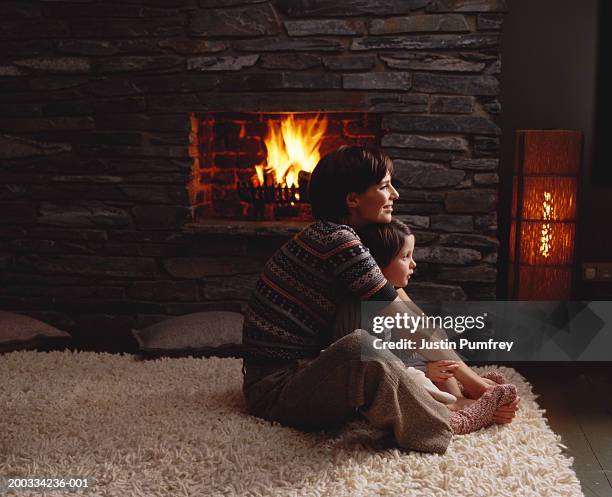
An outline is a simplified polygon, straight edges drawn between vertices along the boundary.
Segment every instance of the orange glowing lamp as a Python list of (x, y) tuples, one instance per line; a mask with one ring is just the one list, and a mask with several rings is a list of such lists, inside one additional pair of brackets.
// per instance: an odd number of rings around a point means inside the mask
[(572, 298), (578, 187), (583, 139), (582, 132), (571, 130), (517, 130), (513, 181), (512, 216), (510, 231), (508, 291), (510, 300), (568, 300)]

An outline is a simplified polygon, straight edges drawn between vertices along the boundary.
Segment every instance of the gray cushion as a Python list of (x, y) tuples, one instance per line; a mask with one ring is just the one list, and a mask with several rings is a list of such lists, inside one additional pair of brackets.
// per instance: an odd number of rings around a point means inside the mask
[(6, 352), (39, 348), (47, 350), (52, 348), (66, 345), (71, 338), (70, 334), (43, 322), (31, 317), (4, 311), (0, 311), (0, 352)]
[(243, 316), (237, 312), (219, 311), (210, 311), (184, 315), (157, 323), (140, 330), (132, 330), (133, 334), (138, 343), (141, 352), (146, 355), (179, 357), (188, 355), (205, 357), (212, 356), (226, 357), (230, 356), (239, 357), (242, 352), (242, 336)]

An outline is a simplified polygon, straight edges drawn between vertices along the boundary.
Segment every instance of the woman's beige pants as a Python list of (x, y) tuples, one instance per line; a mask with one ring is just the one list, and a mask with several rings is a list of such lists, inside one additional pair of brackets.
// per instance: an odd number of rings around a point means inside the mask
[(443, 404), (435, 400), (406, 370), (405, 366), (391, 353), (373, 349), (373, 337), (363, 330), (357, 329), (334, 342), (316, 358), (277, 363), (245, 359), (243, 389), (249, 410), (254, 415), (304, 430), (314, 430), (339, 426), (360, 413), (375, 427), (392, 432), (399, 447), (424, 452), (445, 453), (452, 435), (449, 423), (450, 410)]

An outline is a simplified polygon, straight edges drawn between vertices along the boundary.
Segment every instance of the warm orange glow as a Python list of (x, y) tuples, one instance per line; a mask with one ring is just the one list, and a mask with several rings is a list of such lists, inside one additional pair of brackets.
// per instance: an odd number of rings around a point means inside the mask
[(521, 207), (523, 214), (523, 219), (544, 221), (543, 212), (543, 199), (546, 192), (550, 192), (553, 199), (554, 208), (550, 213), (550, 219), (552, 222), (557, 221), (573, 221), (576, 217), (576, 198), (577, 182), (576, 178), (564, 177), (541, 176), (523, 178), (523, 199)]
[(582, 154), (583, 134), (578, 130), (516, 130), (516, 136), (510, 233), (508, 290), (510, 298), (520, 300), (570, 300), (573, 292), (573, 281), (578, 189)]
[[(550, 252), (552, 241), (552, 236), (551, 227), (549, 222), (545, 222), (542, 226), (541, 233), (540, 254), (547, 258), (550, 256)], [(553, 209), (552, 202), (552, 196), (550, 192), (544, 192), (544, 199), (542, 205), (542, 216), (545, 221), (550, 221), (552, 218)]]
[[(257, 165), (255, 166), (256, 174), (256, 178), (258, 183), (254, 186), (263, 186), (264, 184), (264, 166), (262, 165)], [(255, 180), (255, 178), (252, 179)]]
[(522, 263), (529, 264), (546, 266), (564, 264), (571, 264), (573, 253), (573, 247), (575, 235), (574, 223), (555, 222), (545, 223), (549, 225), (549, 236), (552, 241), (548, 248), (548, 255), (544, 255), (541, 250), (542, 244), (542, 221), (538, 222), (532, 221), (522, 221), (520, 229), (520, 240), (521, 242), (518, 255)]
[(268, 121), (268, 134), (265, 140), (267, 152), (266, 164), (256, 166), (257, 178), (260, 184), (264, 183), (264, 172), (272, 177), (274, 185), (283, 186), (298, 186), (298, 175), (300, 170), (311, 172), (319, 161), (320, 157), (319, 148), (327, 127), (327, 122), (325, 118), (319, 119), (318, 115), (310, 119), (295, 119), (293, 115), (289, 115), (281, 121), (275, 120)]

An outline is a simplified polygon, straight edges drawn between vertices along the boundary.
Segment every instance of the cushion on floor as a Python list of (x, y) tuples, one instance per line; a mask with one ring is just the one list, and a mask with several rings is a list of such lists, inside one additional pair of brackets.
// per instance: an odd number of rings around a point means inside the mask
[(184, 315), (157, 323), (140, 330), (131, 330), (138, 343), (140, 351), (143, 355), (159, 357), (159, 356), (178, 357), (192, 356), (197, 357), (207, 357), (211, 356), (226, 357), (230, 356), (239, 357), (242, 351), (242, 334), (243, 316), (237, 312), (219, 311), (211, 311)]
[(71, 335), (48, 324), (34, 318), (27, 316), (5, 311), (0, 311), (0, 352), (6, 352), (39, 348), (49, 348), (60, 347), (67, 344), (71, 340)]

